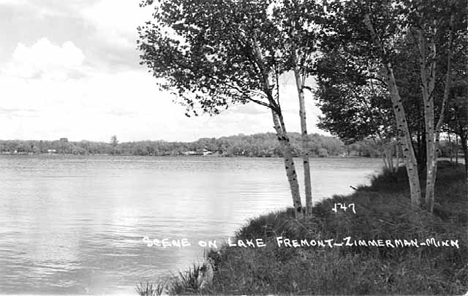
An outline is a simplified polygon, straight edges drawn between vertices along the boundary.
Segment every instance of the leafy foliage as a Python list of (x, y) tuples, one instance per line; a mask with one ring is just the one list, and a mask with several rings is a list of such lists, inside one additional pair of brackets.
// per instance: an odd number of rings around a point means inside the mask
[[(467, 32), (466, 3), (462, 1), (416, 1), (398, 0), (364, 1), (328, 1), (323, 5), (324, 11), (320, 24), (324, 28), (320, 37), (320, 44), (323, 54), (320, 58), (317, 70), (319, 88), (316, 93), (324, 115), (321, 119), (320, 126), (348, 142), (379, 134), (391, 137), (398, 136), (392, 113), (394, 107), (389, 102), (384, 64), (392, 64), (397, 86), (406, 115), (406, 120), (414, 146), (419, 168), (423, 169), (426, 164), (426, 125), (432, 125), (433, 130), (442, 113), (451, 123), (456, 116), (456, 109), (463, 109), (461, 102), (454, 99), (453, 95), (463, 79), (466, 83), (466, 64)], [(433, 110), (425, 115), (427, 104), (423, 100), (423, 94), (421, 86), (425, 84), (430, 92), (428, 98), (434, 101)], [(434, 76), (434, 84), (429, 88), (421, 75), (421, 66)], [(450, 79), (456, 81), (451, 88), (447, 106), (443, 103), (445, 87)], [(365, 24), (367, 14), (374, 28), (379, 44), (372, 40), (371, 33)], [(429, 117), (432, 112), (434, 119), (425, 123), (425, 117)], [(451, 69), (448, 68), (448, 56), (451, 56)]]
[[(277, 31), (268, 17), (267, 10), (270, 1), (255, 2), (245, 1), (208, 1), (196, 2), (188, 0), (179, 0), (175, 1), (161, 1), (155, 9), (154, 20), (139, 28), (140, 39), (139, 46), (142, 62), (150, 68), (154, 76), (160, 80), (161, 89), (173, 91), (178, 97), (182, 98), (188, 110), (197, 115), (197, 109), (210, 114), (218, 114), (222, 108), (226, 108), (231, 104), (253, 101), (263, 106), (277, 108), (272, 98), (269, 86), (270, 73), (277, 63), (274, 47), (278, 39)], [(151, 5), (153, 1), (145, 1), (142, 5)]]
[(336, 135), (342, 140), (351, 142), (361, 140), (368, 137), (390, 137), (394, 135), (394, 129), (395, 123), (392, 112), (392, 107), (386, 90), (381, 77), (371, 77), (348, 64), (348, 60), (338, 52), (340, 50), (334, 50), (323, 55), (320, 59), (317, 70), (318, 82), (318, 87), (315, 93), (319, 102), (319, 106), (323, 114), (320, 118), (319, 127)]

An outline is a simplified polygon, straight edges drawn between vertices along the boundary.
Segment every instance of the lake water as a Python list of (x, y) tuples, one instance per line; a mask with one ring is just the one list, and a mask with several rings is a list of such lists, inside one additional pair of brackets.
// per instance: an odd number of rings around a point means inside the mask
[[(251, 217), (290, 206), (292, 202), (282, 159), (258, 158), (171, 157), (121, 157), (101, 156), (79, 157), (52, 155), (33, 156), (29, 155), (0, 155), (0, 293), (17, 294), (135, 294), (135, 283), (150, 280), (178, 271), (203, 258), (203, 248), (198, 246), (198, 241), (216, 240), (218, 245), (229, 237)], [(369, 183), (369, 177), (379, 171), (382, 166), (380, 159), (315, 158), (311, 160), (313, 191), (315, 201), (337, 194), (347, 194), (353, 191), (350, 187)], [(151, 239), (186, 239), (192, 246), (181, 248), (148, 247), (142, 240), (146, 235)], [(297, 159), (296, 164), (301, 181), (301, 163)]]

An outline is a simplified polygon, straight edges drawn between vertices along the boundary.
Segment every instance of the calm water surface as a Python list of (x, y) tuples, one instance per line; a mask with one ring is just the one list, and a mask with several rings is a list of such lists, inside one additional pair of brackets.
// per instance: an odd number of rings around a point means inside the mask
[[(47, 156), (0, 156), (0, 293), (69, 294), (123, 294), (134, 293), (135, 284), (141, 281), (150, 280), (178, 271), (203, 258), (203, 248), (198, 246), (197, 241), (216, 240), (218, 245), (230, 236), (249, 219), (264, 213), (290, 206), (291, 199), (282, 159), (187, 157), (183, 158), (159, 157), (116, 157), (104, 156), (78, 157), (51, 155)], [(346, 194), (352, 192), (350, 185), (369, 184), (369, 177), (381, 169), (381, 159), (323, 159), (311, 160), (313, 191), (315, 201), (337, 194)], [(187, 239), (193, 246), (182, 248), (147, 247), (141, 239), (145, 236), (154, 239)], [(299, 175), (302, 181), (301, 169), (297, 168)]]

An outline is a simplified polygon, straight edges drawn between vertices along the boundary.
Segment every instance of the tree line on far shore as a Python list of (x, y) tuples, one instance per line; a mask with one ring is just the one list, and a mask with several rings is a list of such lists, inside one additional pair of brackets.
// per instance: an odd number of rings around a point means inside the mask
[[(45, 153), (50, 153), (84, 155), (97, 154), (120, 155), (149, 156), (168, 156), (191, 155), (207, 154), (219, 156), (272, 157), (281, 157), (282, 153), (276, 135), (272, 133), (260, 133), (252, 135), (246, 135), (242, 134), (217, 138), (201, 138), (192, 142), (172, 142), (161, 140), (154, 141), (118, 142), (117, 137), (113, 136), (109, 142), (94, 142), (85, 140), (77, 142), (69, 141), (65, 138), (54, 141), (20, 140), (8, 140), (0, 141), (0, 153), (6, 154)], [(344, 143), (336, 138), (317, 134), (309, 135), (310, 150), (312, 155), (319, 157), (338, 156), (343, 155), (346, 151)], [(301, 152), (300, 133), (290, 133), (296, 156)], [(375, 152), (369, 152), (369, 156)], [(369, 151), (373, 149), (369, 147)]]
[[(282, 157), (281, 148), (274, 133), (260, 133), (246, 136), (242, 134), (217, 138), (202, 138), (192, 142), (171, 142), (160, 140), (155, 141), (119, 142), (114, 135), (109, 142), (77, 141), (79, 142), (69, 141), (65, 138), (53, 141), (35, 140), (0, 140), (0, 154), (44, 154), (49, 153), (83, 155), (91, 155), (95, 154), (112, 155), (155, 156), (174, 156), (185, 155), (195, 151), (195, 155), (207, 152), (211, 155), (229, 157), (239, 156), (250, 157)], [(347, 145), (338, 138), (316, 134), (310, 134), (308, 144), (311, 157), (383, 157), (384, 146), (380, 141), (373, 139), (368, 139)], [(454, 139), (441, 141), (441, 157), (457, 157), (460, 146)], [(290, 133), (291, 142), (294, 156), (300, 156), (302, 152), (301, 137), (300, 133)], [(395, 145), (392, 152), (393, 156), (397, 156)]]

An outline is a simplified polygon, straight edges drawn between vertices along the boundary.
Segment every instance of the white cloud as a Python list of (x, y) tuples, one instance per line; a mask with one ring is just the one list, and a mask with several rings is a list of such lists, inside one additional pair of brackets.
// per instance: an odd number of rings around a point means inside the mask
[(72, 67), (81, 65), (85, 58), (81, 50), (75, 46), (72, 42), (68, 41), (61, 46), (54, 45), (46, 38), (41, 38), (29, 48), (23, 44), (19, 43), (13, 54), (13, 59), (16, 61), (44, 67), (51, 66), (57, 66)]
[(41, 38), (29, 47), (19, 42), (13, 53), (13, 60), (6, 66), (5, 74), (22, 78), (35, 78), (42, 77), (64, 79), (74, 71), (78, 71), (82, 65), (85, 59), (84, 53), (69, 40), (61, 45), (55, 45), (46, 38)]

